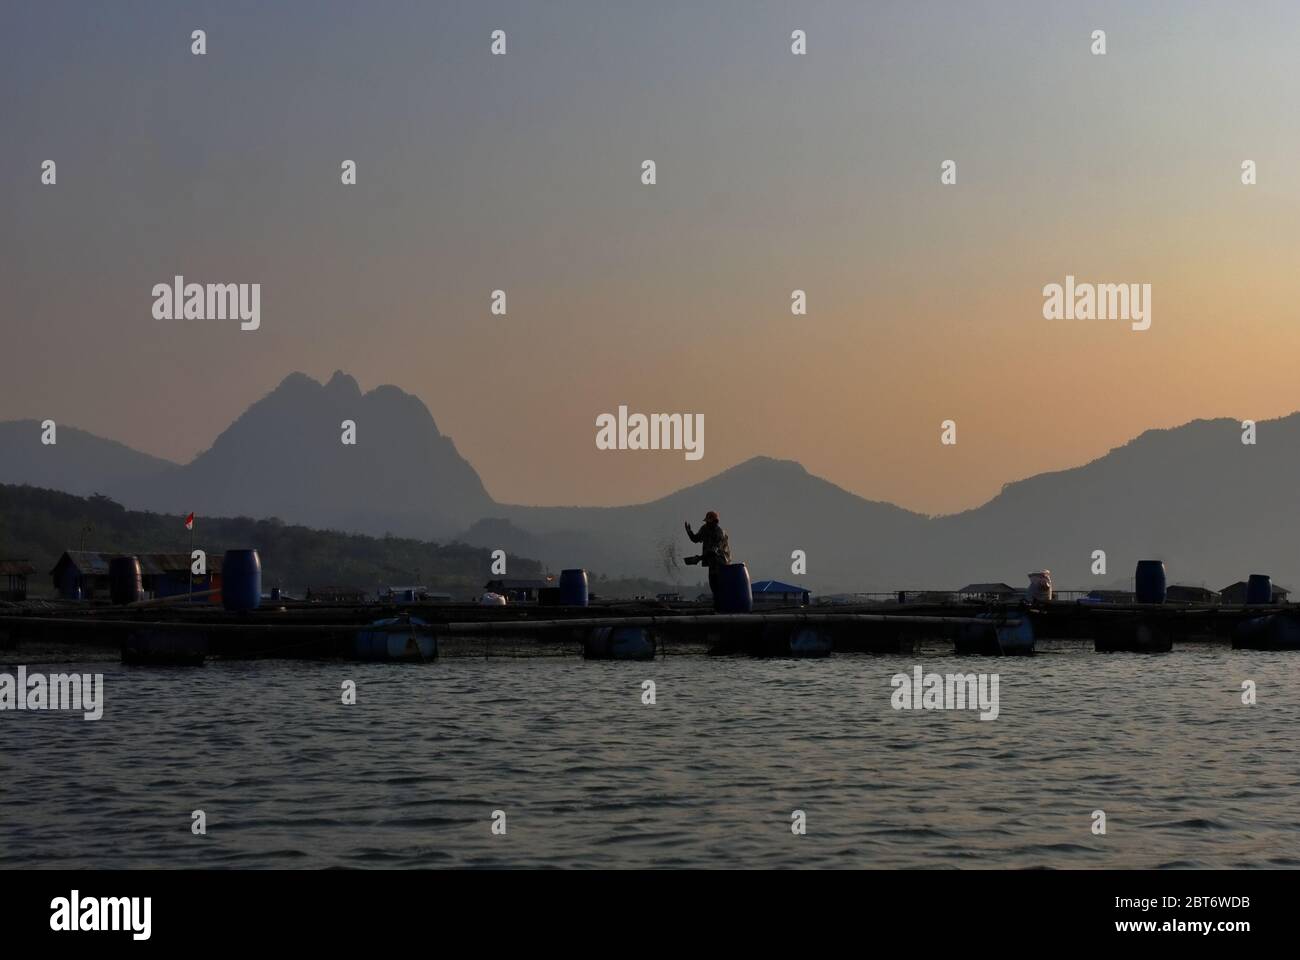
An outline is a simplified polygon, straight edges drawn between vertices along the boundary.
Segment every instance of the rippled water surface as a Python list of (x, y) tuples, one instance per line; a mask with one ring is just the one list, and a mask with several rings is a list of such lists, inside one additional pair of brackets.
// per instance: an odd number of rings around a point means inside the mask
[[(427, 666), (268, 662), (216, 663), (193, 669), (128, 668), (112, 661), (27, 664), (31, 671), (75, 669), (105, 673), (106, 713), (97, 723), (58, 713), (0, 712), (0, 867), (426, 867), (459, 866), (674, 867), (1300, 867), (1300, 655), (1231, 651), (1225, 646), (1188, 645), (1164, 656), (1096, 655), (1088, 644), (1051, 644), (1029, 659), (956, 658), (939, 646), (908, 657), (847, 655), (809, 661), (669, 656), (650, 663), (601, 663), (566, 657), (449, 657)], [(999, 673), (1000, 717), (983, 722), (972, 712), (906, 712), (890, 709), (890, 677), (919, 663), (926, 671)], [(208, 835), (191, 834), (191, 811), (206, 811)], [(806, 811), (807, 835), (791, 834), (793, 810)], [(1258, 705), (1242, 705), (1241, 684), (1257, 683)], [(340, 703), (344, 680), (357, 682), (357, 704)], [(491, 834), (492, 811), (505, 811), (507, 835)], [(655, 681), (657, 704), (642, 705), (642, 680)], [(1105, 837), (1090, 830), (1098, 808), (1108, 817)]]

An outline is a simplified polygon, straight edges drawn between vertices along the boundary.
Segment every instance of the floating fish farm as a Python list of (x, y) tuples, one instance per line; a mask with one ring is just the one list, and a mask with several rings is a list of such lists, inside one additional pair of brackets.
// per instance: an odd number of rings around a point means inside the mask
[(1016, 602), (949, 601), (924, 603), (884, 602), (755, 608), (744, 563), (726, 567), (716, 605), (670, 601), (589, 602), (585, 570), (563, 571), (559, 605), (436, 602), (330, 603), (263, 599), (256, 551), (231, 551), (221, 591), (157, 600), (141, 600), (138, 563), (115, 562), (111, 602), (41, 601), (0, 611), (0, 648), (9, 657), (37, 650), (43, 658), (88, 647), (120, 651), (121, 661), (133, 664), (197, 664), (220, 659), (343, 659), (361, 661), (426, 662), (445, 656), (576, 654), (592, 659), (642, 660), (682, 653), (784, 657), (822, 657), (839, 653), (910, 653), (922, 642), (952, 643), (954, 653), (991, 656), (1032, 655), (1040, 640), (1090, 642), (1098, 652), (1169, 653), (1176, 643), (1209, 642), (1245, 649), (1300, 650), (1300, 608), (1272, 603), (1267, 578), (1253, 576), (1246, 603), (1234, 605), (1167, 602), (1162, 563), (1140, 562), (1134, 603), (1088, 603), (1040, 597)]

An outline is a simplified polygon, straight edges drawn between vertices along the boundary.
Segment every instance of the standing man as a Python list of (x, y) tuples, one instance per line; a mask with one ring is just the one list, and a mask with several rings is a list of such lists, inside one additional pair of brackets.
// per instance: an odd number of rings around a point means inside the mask
[(719, 516), (716, 511), (711, 510), (706, 513), (703, 525), (697, 534), (688, 522), (684, 523), (686, 532), (692, 542), (702, 544), (701, 556), (686, 558), (687, 564), (700, 563), (709, 569), (709, 582), (716, 611), (718, 605), (721, 567), (731, 562), (728, 534), (720, 527)]

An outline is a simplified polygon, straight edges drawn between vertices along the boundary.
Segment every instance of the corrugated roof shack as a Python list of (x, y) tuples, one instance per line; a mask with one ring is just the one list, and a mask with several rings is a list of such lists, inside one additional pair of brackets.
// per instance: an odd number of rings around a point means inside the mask
[(107, 596), (109, 587), (109, 560), (115, 555), (96, 551), (64, 551), (51, 572), (54, 589), (62, 599), (93, 599), (97, 596)]
[(359, 604), (367, 602), (368, 597), (366, 591), (360, 588), (351, 586), (335, 586), (331, 585), (323, 587), (308, 587), (304, 597), (307, 602), (326, 603), (344, 603)]
[(1214, 604), (1220, 602), (1220, 594), (1208, 588), (1197, 586), (1176, 584), (1167, 586), (1166, 600), (1170, 602), (1181, 603)]
[(19, 602), (25, 600), (27, 596), (27, 577), (35, 572), (35, 568), (26, 560), (0, 560), (0, 579), (5, 585), (5, 589), (0, 592), (0, 600), (12, 602)]
[(754, 602), (758, 604), (790, 605), (805, 606), (810, 603), (811, 596), (810, 591), (800, 586), (773, 580), (761, 580), (753, 583), (751, 588)]
[[(66, 599), (91, 599), (107, 597), (109, 589), (109, 561), (114, 557), (128, 554), (93, 551), (65, 551), (51, 571), (54, 587), (59, 596)], [(145, 553), (135, 555), (140, 561), (142, 586), (146, 595), (156, 598), (184, 595), (191, 592), (191, 559), (187, 553)], [(220, 587), (221, 558), (208, 556), (207, 574), (193, 577), (192, 592), (199, 593)]]
[[(1221, 602), (1227, 605), (1244, 605), (1246, 601), (1248, 582), (1244, 581), (1238, 581), (1220, 590)], [(1273, 583), (1272, 588), (1272, 603), (1277, 604), (1287, 603), (1290, 590)]]
[(1097, 589), (1089, 592), (1082, 601), (1119, 604), (1132, 604), (1136, 597), (1132, 591), (1109, 589)]
[(190, 593), (199, 593), (220, 587), (221, 556), (208, 556), (206, 560), (206, 572), (203, 576), (191, 574), (192, 562), (190, 555), (183, 553), (152, 553), (138, 555), (141, 564), (143, 589), (154, 598), (178, 596)]
[(489, 580), (485, 585), (485, 590), (499, 594), (512, 603), (525, 602), (537, 602), (540, 598), (540, 594), (542, 590), (556, 586), (554, 578), (506, 578)]
[(975, 583), (967, 585), (956, 592), (960, 600), (972, 600), (982, 602), (1001, 602), (1011, 600), (1022, 596), (1022, 592), (1005, 583), (999, 582), (995, 583)]

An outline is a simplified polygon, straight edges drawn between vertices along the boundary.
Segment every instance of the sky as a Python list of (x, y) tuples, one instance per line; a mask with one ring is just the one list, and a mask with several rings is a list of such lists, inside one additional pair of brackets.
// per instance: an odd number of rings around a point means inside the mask
[[(5, 0), (0, 22), (0, 419), (51, 418), (183, 463), (207, 447), (234, 418), (294, 370), (323, 380), (343, 368), (368, 389), (389, 382), (419, 396), (500, 502), (610, 505), (654, 499), (757, 455), (791, 459), (856, 494), (935, 514), (982, 504), (1009, 481), (1090, 461), (1145, 430), (1212, 416), (1263, 420), (1299, 409), (1300, 197), (1300, 4), (975, 2), (633, 2), (110, 3)], [(179, 274), (195, 282), (261, 283), (261, 329), (242, 332), (234, 321), (154, 319), (152, 287)], [(1124, 320), (1044, 320), (1043, 287), (1069, 276), (1096, 283), (1151, 283), (1151, 329), (1137, 332)], [(703, 414), (705, 452), (597, 450), (596, 418), (623, 405), (633, 412)], [(807, 291), (808, 314), (791, 315), (794, 289)], [(506, 316), (489, 312), (494, 289), (507, 292)], [(494, 29), (506, 31), (506, 56), (489, 53)], [(206, 30), (207, 54), (191, 54), (192, 30)], [(807, 55), (791, 54), (794, 29), (807, 31)], [(357, 162), (357, 184), (340, 183), (342, 161)], [(44, 160), (57, 162), (57, 184), (40, 183)], [(957, 183), (940, 183), (943, 161), (956, 162)], [(956, 444), (941, 444), (943, 420), (956, 422)], [(656, 162), (657, 183), (642, 184), (642, 161)], [(1256, 162), (1257, 183), (1240, 182), (1245, 159)], [(1091, 53), (1096, 29), (1106, 31), (1106, 55)]]

